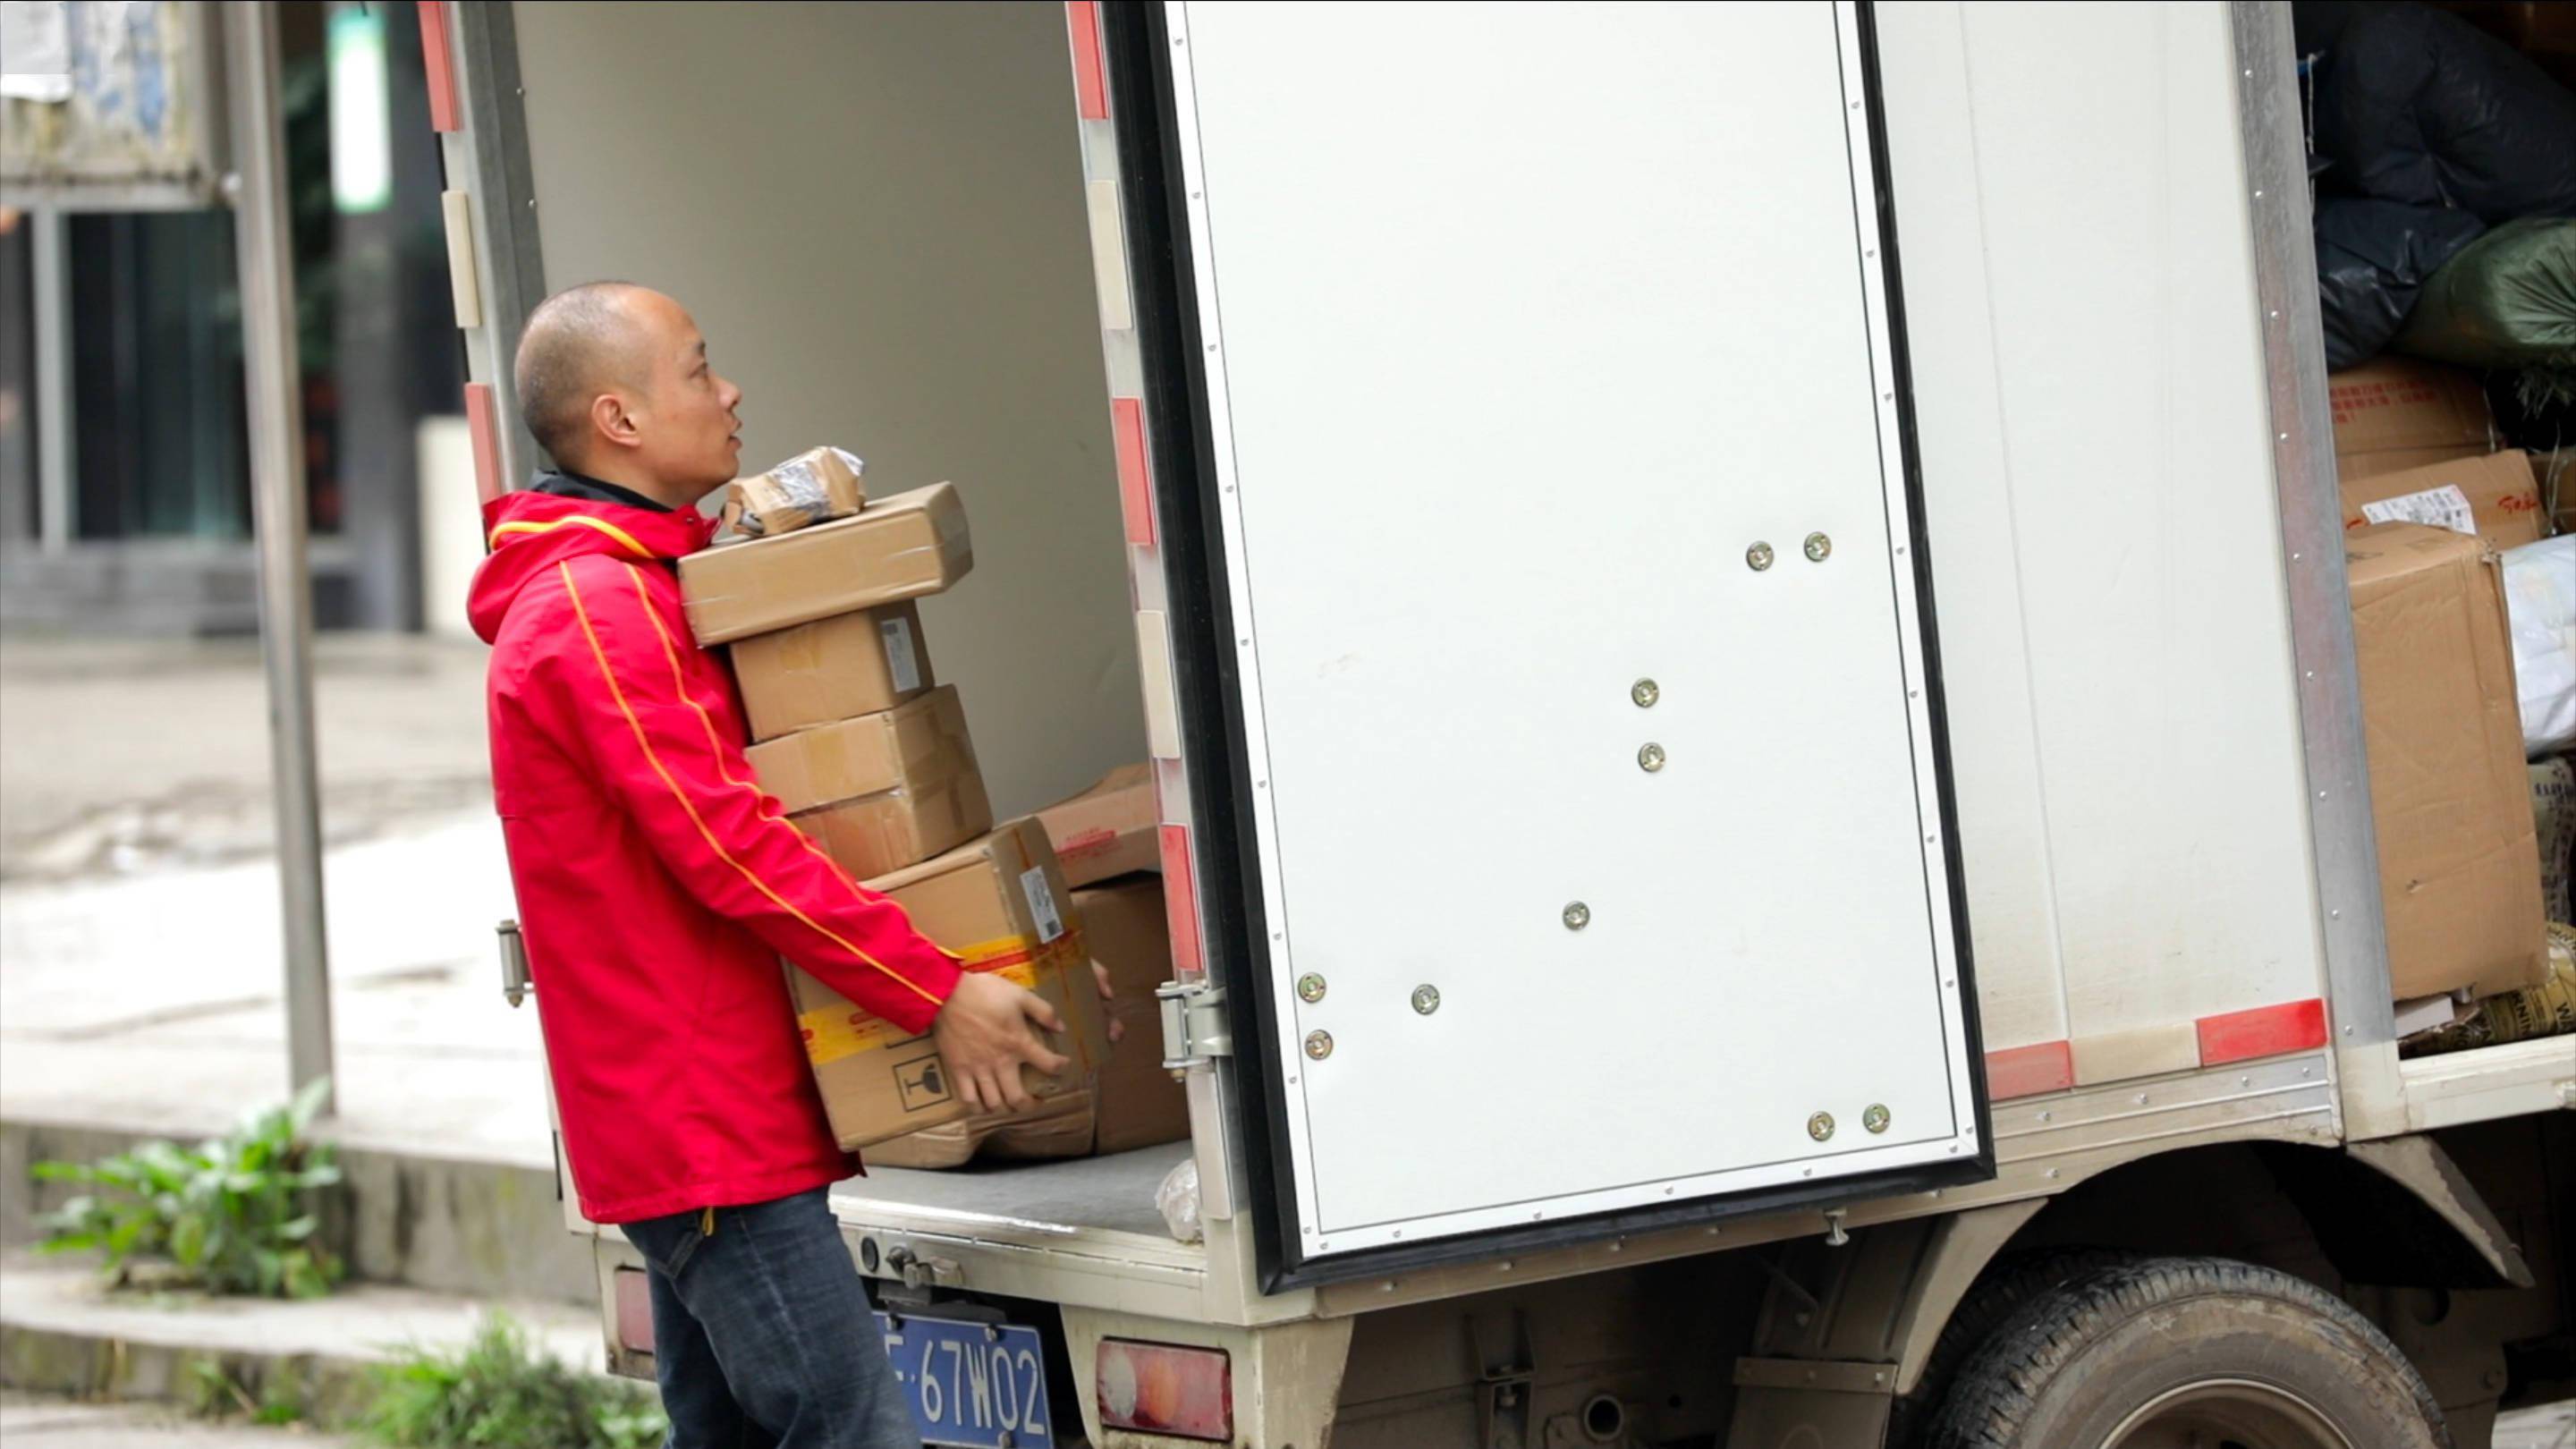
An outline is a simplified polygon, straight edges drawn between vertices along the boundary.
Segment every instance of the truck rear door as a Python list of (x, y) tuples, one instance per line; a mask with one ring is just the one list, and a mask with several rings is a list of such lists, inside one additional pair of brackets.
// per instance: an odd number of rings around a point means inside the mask
[(1273, 1287), (1751, 1209), (1933, 1186), (1991, 1172), (1921, 516), (1867, 14), (1855, 6), (1610, 7), (1559, 20), (1431, 6), (1173, 5), (1105, 6), (1097, 39), (1115, 105), (1124, 234), (1143, 343), (1152, 470), (1174, 598), (1172, 639), (1197, 812), (1196, 862), (1211, 966), (1227, 993), (1262, 1269)]

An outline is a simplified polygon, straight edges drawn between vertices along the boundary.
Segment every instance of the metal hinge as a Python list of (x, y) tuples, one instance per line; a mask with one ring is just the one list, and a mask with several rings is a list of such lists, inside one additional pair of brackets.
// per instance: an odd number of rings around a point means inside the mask
[(1177, 1072), (1233, 1054), (1230, 1031), (1224, 1012), (1225, 992), (1202, 979), (1164, 983), (1155, 991), (1162, 1018), (1165, 1069)]
[(520, 926), (516, 920), (504, 920), (498, 924), (497, 931), (505, 1001), (513, 1008), (518, 1007), (534, 991)]

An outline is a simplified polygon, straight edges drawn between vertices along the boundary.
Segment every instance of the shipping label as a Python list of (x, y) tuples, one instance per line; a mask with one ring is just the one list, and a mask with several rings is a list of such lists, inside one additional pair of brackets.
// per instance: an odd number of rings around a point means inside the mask
[(896, 617), (881, 621), (879, 626), (892, 686), (897, 693), (907, 693), (921, 689), (922, 682), (916, 649), (908, 619)]
[(2471, 506), (2463, 491), (2455, 485), (2443, 486), (2361, 505), (2362, 514), (2371, 523), (2409, 522), (2439, 527), (2474, 536), (2478, 530)]
[(1020, 881), (1038, 931), (1041, 944), (1053, 942), (1065, 934), (1065, 926), (1042, 867), (1036, 867), (1021, 873)]

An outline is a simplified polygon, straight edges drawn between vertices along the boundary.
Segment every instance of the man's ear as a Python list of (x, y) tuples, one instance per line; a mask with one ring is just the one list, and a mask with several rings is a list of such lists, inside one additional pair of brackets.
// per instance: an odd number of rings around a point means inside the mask
[(615, 391), (595, 395), (590, 405), (589, 420), (593, 432), (604, 444), (614, 447), (632, 448), (640, 444), (640, 429), (628, 410), (625, 399)]

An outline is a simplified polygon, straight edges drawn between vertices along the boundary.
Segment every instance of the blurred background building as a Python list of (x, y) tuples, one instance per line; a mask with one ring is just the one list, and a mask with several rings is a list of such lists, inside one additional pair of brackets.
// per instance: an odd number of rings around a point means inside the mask
[[(18, 633), (205, 635), (255, 631), (257, 597), (232, 218), (224, 207), (66, 211), (0, 190), (0, 625)], [(424, 516), (454, 510), (471, 540), (472, 486), (440, 487), (459, 468), (459, 362), (444, 259), (438, 154), (430, 124), (419, 27), (409, 4), (287, 0), (279, 6), (316, 618), (322, 628), (417, 632), (440, 613), (424, 601)], [(169, 0), (23, 6), (18, 20), (78, 31), (77, 54), (114, 60), (73, 64), (76, 85), (131, 88), (130, 104), (151, 106), (156, 82), (202, 64), (203, 33)], [(21, 87), (6, 104), (42, 106)]]

